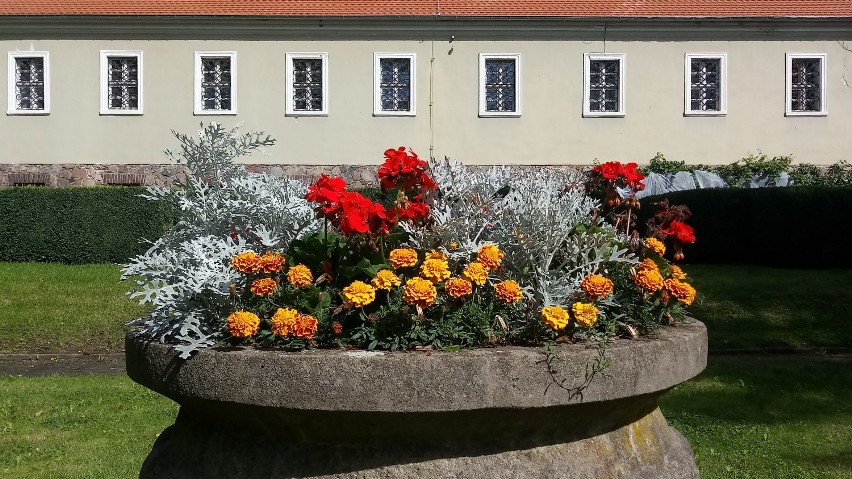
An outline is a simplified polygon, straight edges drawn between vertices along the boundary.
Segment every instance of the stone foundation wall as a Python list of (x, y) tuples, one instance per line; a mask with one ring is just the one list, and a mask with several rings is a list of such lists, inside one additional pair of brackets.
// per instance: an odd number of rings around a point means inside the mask
[[(163, 186), (171, 186), (177, 183), (185, 182), (187, 175), (186, 167), (181, 165), (167, 164), (151, 164), (147, 165), (135, 164), (122, 165), (116, 164), (0, 164), (0, 187), (6, 187), (28, 185), (40, 185), (56, 187), (110, 185)], [(332, 176), (341, 176), (354, 187), (377, 186), (375, 165), (355, 165), (339, 166), (317, 165), (246, 165), (247, 171), (267, 173), (280, 178), (298, 179), (310, 184), (323, 173)]]

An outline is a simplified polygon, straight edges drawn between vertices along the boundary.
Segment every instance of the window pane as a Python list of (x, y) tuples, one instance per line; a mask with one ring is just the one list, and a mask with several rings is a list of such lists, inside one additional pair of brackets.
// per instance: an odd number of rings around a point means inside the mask
[(293, 59), (293, 97), (294, 110), (301, 111), (322, 111), (322, 59)]
[(25, 58), (19, 57), (15, 59), (15, 110), (44, 110), (45, 93), (44, 90), (44, 58), (40, 57)]
[(821, 62), (819, 58), (797, 58), (791, 60), (791, 107), (792, 111), (801, 111), (805, 112), (822, 110), (821, 99)]
[(721, 94), (721, 60), (717, 58), (696, 58), (691, 60), (690, 71), (690, 111), (721, 111), (721, 106), (719, 101)]
[(204, 57), (201, 62), (202, 74), (202, 109), (207, 110), (231, 110), (231, 58)]
[(382, 111), (411, 111), (411, 60), (407, 58), (381, 58), (379, 66), (380, 72), (379, 85), (380, 105)]
[(516, 63), (514, 59), (485, 59), (485, 107), (486, 111), (502, 112), (512, 112), (516, 111)]
[(589, 111), (594, 112), (618, 112), (620, 104), (619, 94), (620, 68), (620, 64), (619, 60), (590, 60), (589, 67)]
[(135, 57), (108, 57), (107, 61), (108, 69), (108, 83), (107, 87), (108, 97), (108, 108), (122, 110), (134, 110), (138, 109), (138, 59)]

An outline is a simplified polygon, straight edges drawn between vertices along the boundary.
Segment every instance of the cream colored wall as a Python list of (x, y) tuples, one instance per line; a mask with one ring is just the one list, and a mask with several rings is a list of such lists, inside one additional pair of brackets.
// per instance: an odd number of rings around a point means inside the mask
[[(822, 164), (852, 159), (852, 88), (844, 84), (844, 77), (852, 79), (852, 55), (835, 42), (616, 42), (542, 41), (317, 41), (132, 41), (45, 40), (39, 41), (0, 41), (0, 51), (49, 51), (51, 76), (51, 110), (48, 116), (0, 115), (0, 163), (154, 163), (166, 161), (161, 150), (176, 146), (168, 130), (195, 131), (201, 122), (218, 121), (227, 126), (243, 121), (248, 129), (262, 129), (279, 140), (270, 157), (252, 156), (250, 163), (354, 164), (378, 163), (385, 148), (405, 144), (426, 157), (432, 144), (434, 156), (450, 156), (470, 163), (591, 164), (595, 159), (646, 162), (659, 150), (669, 158), (695, 163), (729, 163), (759, 149), (770, 155), (793, 154), (799, 161)], [(144, 54), (144, 116), (99, 116), (99, 51), (103, 50), (142, 50)], [(284, 54), (288, 52), (329, 52), (329, 115), (325, 117), (284, 117)], [(478, 118), (478, 57), (479, 53), (521, 53), (523, 115), (519, 118)], [(622, 118), (582, 118), (583, 56), (585, 52), (626, 53), (626, 116)], [(373, 52), (417, 53), (417, 117), (373, 117)], [(684, 117), (684, 57), (685, 53), (728, 52), (728, 114), (724, 117)], [(237, 115), (193, 116), (194, 51), (237, 51)], [(827, 117), (784, 117), (785, 52), (827, 53)], [(8, 73), (0, 76), (0, 107), (5, 112)]]

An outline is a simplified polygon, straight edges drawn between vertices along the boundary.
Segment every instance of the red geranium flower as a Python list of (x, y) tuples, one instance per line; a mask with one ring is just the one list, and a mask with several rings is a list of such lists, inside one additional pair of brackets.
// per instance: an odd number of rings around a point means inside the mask
[(667, 229), (660, 229), (660, 233), (671, 236), (677, 239), (679, 242), (688, 244), (696, 241), (694, 233), (694, 229), (690, 226), (680, 221), (672, 221)]
[(409, 201), (405, 208), (394, 207), (394, 214), (399, 217), (400, 220), (410, 220), (416, 222), (426, 217), (429, 212), (429, 207), (424, 203), (412, 201)]
[(380, 181), (382, 189), (399, 188), (406, 191), (414, 187), (419, 187), (423, 189), (435, 189), (436, 185), (434, 183), (425, 172), (427, 165), (425, 161), (419, 159), (417, 155), (413, 151), (407, 153), (404, 146), (397, 149), (389, 149), (384, 152), (385, 161), (378, 170), (377, 175)]
[(308, 187), (308, 193), (304, 196), (309, 201), (318, 203), (326, 217), (333, 220), (340, 207), (339, 203), (341, 195), (345, 193), (346, 181), (339, 177), (332, 177), (322, 174), (320, 178), (313, 184)]
[(635, 191), (640, 191), (646, 187), (642, 181), (646, 178), (643, 174), (637, 170), (638, 164), (631, 162), (624, 166), (621, 175), (623, 177), (625, 184)]
[(607, 162), (596, 166), (591, 170), (595, 173), (600, 174), (603, 178), (611, 180), (617, 179), (623, 168), (620, 162), (611, 161), (613, 162)]
[(339, 227), (344, 234), (367, 234), (370, 230), (369, 223), (370, 213), (370, 209), (374, 203), (357, 192), (343, 192), (339, 195), (341, 210)]

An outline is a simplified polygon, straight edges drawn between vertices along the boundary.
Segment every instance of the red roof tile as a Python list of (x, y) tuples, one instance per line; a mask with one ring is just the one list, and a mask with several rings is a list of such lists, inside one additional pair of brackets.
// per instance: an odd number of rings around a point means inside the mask
[(470, 17), (622, 17), (645, 18), (705, 17), (709, 18), (748, 17), (769, 17), (852, 18), (852, 0), (636, 0), (630, 1), (580, 0), (301, 0), (0, 0), (0, 15), (215, 15), (238, 16), (319, 16), (330, 17), (353, 16), (429, 16)]

